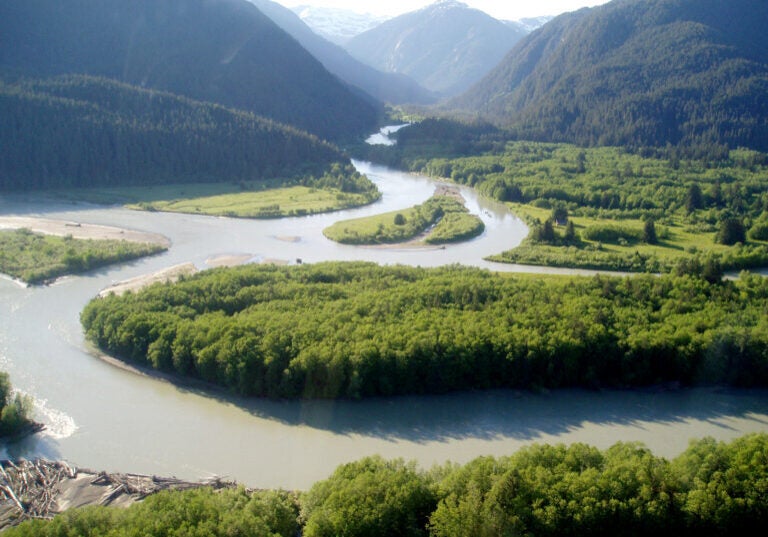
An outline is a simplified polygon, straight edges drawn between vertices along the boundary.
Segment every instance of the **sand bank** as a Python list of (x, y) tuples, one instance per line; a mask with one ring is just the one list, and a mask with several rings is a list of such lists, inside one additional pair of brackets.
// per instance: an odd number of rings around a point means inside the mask
[(128, 291), (136, 291), (157, 282), (175, 282), (183, 275), (190, 275), (199, 271), (192, 262), (173, 266), (154, 273), (140, 276), (114, 284), (106, 288), (99, 292), (99, 296), (106, 296), (112, 293), (120, 295)]
[(31, 217), (0, 216), (0, 229), (20, 229), (24, 228), (34, 232), (60, 236), (71, 236), (77, 239), (107, 239), (156, 244), (166, 247), (170, 247), (170, 240), (165, 236), (158, 234), (107, 226), (70, 221)]

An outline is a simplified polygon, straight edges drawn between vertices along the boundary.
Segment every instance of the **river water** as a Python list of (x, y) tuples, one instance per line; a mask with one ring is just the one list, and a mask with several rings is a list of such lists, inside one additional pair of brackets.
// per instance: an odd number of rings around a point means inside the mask
[(0, 279), (0, 370), (8, 371), (15, 387), (34, 397), (36, 417), (47, 425), (47, 432), (1, 448), (0, 456), (57, 458), (91, 469), (175, 476), (188, 479), (224, 476), (254, 487), (304, 489), (330, 474), (337, 465), (372, 454), (416, 460), (424, 467), (450, 460), (461, 463), (483, 454), (504, 455), (533, 442), (584, 442), (604, 448), (618, 441), (642, 441), (660, 455), (671, 457), (684, 450), (690, 439), (709, 435), (724, 441), (753, 431), (768, 431), (768, 390), (736, 391), (717, 389), (633, 392), (560, 391), (542, 394), (501, 391), (361, 401), (282, 402), (238, 399), (223, 393), (206, 393), (126, 371), (99, 360), (85, 342), (77, 316), (87, 301), (112, 283), (189, 261), (204, 269), (212, 257), (247, 254), (255, 260), (274, 259), (287, 261), (358, 260), (428, 266), (459, 263), (510, 271), (563, 272), (484, 262), (481, 257), (518, 245), (528, 230), (501, 205), (479, 198), (470, 190), (462, 189), (469, 209), (484, 220), (487, 232), (473, 241), (440, 249), (370, 248), (337, 245), (323, 238), (321, 229), (338, 220), (409, 207), (428, 198), (436, 188), (433, 180), (356, 161), (356, 166), (379, 185), (383, 200), (370, 206), (328, 215), (261, 221), (130, 211), (123, 208), (64, 203), (27, 197), (0, 198), (0, 214), (64, 219), (162, 233), (173, 241), (168, 253), (62, 280), (50, 286), (25, 288), (10, 280)]

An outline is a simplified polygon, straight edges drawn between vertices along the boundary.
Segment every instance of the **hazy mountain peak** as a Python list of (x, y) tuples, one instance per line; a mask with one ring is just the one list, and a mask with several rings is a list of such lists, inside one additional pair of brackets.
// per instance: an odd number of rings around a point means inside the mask
[(508, 25), (481, 11), (455, 0), (441, 0), (424, 8), (395, 17), (370, 30), (352, 38), (345, 47), (353, 56), (378, 69), (408, 75), (428, 89), (448, 96), (460, 93), (477, 81), (495, 66), (526, 32), (521, 28)]
[(461, 8), (465, 8), (469, 9), (469, 7), (466, 3), (455, 0), (436, 0), (434, 3), (422, 9), (431, 9), (440, 8), (444, 9)]
[(388, 17), (359, 12), (346, 9), (303, 5), (289, 8), (306, 24), (314, 31), (323, 37), (336, 44), (343, 45), (355, 36), (373, 28), (386, 21)]

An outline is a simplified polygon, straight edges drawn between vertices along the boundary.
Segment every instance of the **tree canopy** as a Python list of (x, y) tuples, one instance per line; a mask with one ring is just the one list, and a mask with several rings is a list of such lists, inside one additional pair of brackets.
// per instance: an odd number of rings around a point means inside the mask
[(94, 299), (80, 315), (87, 337), (107, 353), (138, 364), (219, 384), (244, 395), (317, 398), (358, 397), (501, 387), (635, 386), (671, 381), (684, 383), (711, 382), (748, 386), (768, 385), (768, 322), (764, 314), (768, 301), (768, 280), (754, 275), (714, 284), (698, 276), (550, 278), (498, 274), (456, 266), (431, 269), (361, 263), (324, 263), (285, 267), (251, 266), (205, 271), (175, 284), (155, 285), (137, 293)]

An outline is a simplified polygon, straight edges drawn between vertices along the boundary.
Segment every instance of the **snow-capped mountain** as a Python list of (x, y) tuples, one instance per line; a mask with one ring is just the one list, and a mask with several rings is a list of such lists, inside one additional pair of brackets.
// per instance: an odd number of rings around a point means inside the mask
[(388, 18), (367, 13), (360, 13), (343, 9), (302, 5), (291, 8), (307, 25), (320, 35), (337, 44), (344, 45), (353, 37), (377, 26)]
[(514, 21), (504, 21), (513, 26), (513, 27), (522, 28), (527, 34), (537, 29), (545, 24), (554, 18), (553, 16), (541, 16), (537, 17), (532, 17), (524, 18)]

